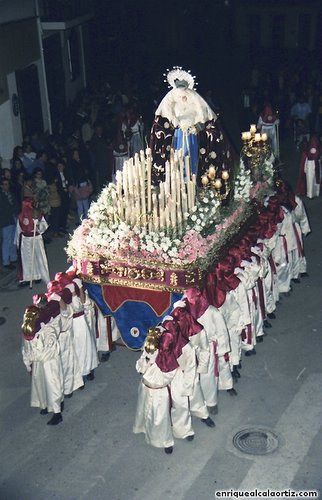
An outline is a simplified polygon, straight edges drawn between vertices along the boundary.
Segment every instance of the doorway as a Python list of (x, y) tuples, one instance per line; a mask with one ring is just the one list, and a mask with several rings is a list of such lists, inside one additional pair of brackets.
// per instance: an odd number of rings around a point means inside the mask
[(24, 137), (38, 131), (36, 132), (43, 133), (43, 120), (41, 104), (40, 90), (37, 65), (33, 64), (23, 69), (15, 71), (16, 82), (19, 99), (19, 105), (21, 120), (22, 133)]

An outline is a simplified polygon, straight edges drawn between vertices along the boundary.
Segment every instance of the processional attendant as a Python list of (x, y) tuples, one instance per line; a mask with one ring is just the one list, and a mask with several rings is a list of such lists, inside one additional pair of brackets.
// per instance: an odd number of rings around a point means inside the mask
[(176, 340), (172, 330), (160, 326), (159, 333), (153, 330), (146, 340), (142, 354), (136, 364), (136, 370), (142, 376), (138, 389), (138, 399), (135, 420), (133, 428), (133, 433), (144, 433), (146, 442), (151, 445), (158, 448), (164, 448), (165, 453), (172, 454), (174, 443), (170, 413), (171, 405), (170, 384), (174, 377), (178, 366), (175, 355), (175, 344)]
[(22, 209), (18, 217), (16, 229), (16, 234), (15, 239), (18, 250), (18, 272), (19, 286), (29, 285), (32, 286), (32, 281), (40, 282), (42, 279), (46, 284), (50, 280), (49, 276), (48, 263), (42, 234), (47, 230), (48, 225), (43, 215), (34, 209), (32, 200), (27, 199), (22, 201)]
[(297, 183), (296, 194), (300, 196), (306, 196), (311, 199), (320, 195), (321, 181), (321, 175), (322, 167), (321, 162), (322, 150), (322, 146), (317, 136), (313, 135), (304, 149), (301, 155), (300, 162), (299, 178)]
[(209, 361), (206, 373), (200, 373), (200, 384), (204, 399), (210, 413), (216, 414), (218, 410), (218, 396), (219, 380), (221, 381), (221, 385), (225, 386), (222, 381), (226, 379), (231, 380), (231, 372), (229, 364), (224, 357), (231, 351), (229, 336), (225, 321), (219, 310), (215, 307), (209, 304), (207, 300), (197, 288), (190, 288), (185, 293), (185, 298), (188, 310), (195, 320), (202, 325), (206, 334), (209, 347)]
[(27, 307), (25, 311), (22, 325), (23, 341), (22, 352), (23, 360), (27, 370), (31, 375), (31, 406), (40, 408), (40, 414), (45, 415), (52, 411), (53, 417), (46, 423), (49, 425), (56, 425), (63, 421), (62, 414), (64, 397), (63, 388), (63, 374), (60, 353), (60, 347), (58, 339), (58, 333), (57, 323), (54, 323), (54, 318), (59, 315), (60, 309), (65, 309), (66, 306), (59, 296), (52, 294), (50, 303), (45, 299), (35, 300), (36, 304)]
[(72, 297), (72, 293), (65, 286), (68, 282), (64, 282), (63, 278), (66, 273), (57, 273), (54, 280), (50, 282), (47, 287), (48, 292), (47, 293), (48, 300), (51, 300), (53, 296), (59, 296), (66, 305), (66, 307), (60, 309), (60, 315), (55, 318), (54, 323), (57, 328), (60, 351), (60, 355), (63, 373), (63, 390), (65, 398), (70, 398), (73, 396), (73, 392), (82, 387), (84, 384), (74, 344), (73, 323), (73, 310), (71, 305)]
[(259, 116), (257, 124), (257, 129), (262, 133), (266, 133), (269, 139), (271, 144), (272, 150), (276, 158), (279, 158), (280, 154), (279, 147), (279, 120), (270, 103), (267, 103), (264, 107), (263, 111)]

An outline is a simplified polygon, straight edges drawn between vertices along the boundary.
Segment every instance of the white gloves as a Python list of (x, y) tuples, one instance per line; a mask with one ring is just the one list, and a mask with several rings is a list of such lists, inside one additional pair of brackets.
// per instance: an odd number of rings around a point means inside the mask
[(83, 286), (82, 280), (78, 278), (74, 278), (73, 281), (79, 288), (82, 288)]
[(49, 298), (50, 300), (60, 302), (61, 298), (57, 293), (52, 293), (54, 294), (51, 294)]
[(71, 283), (65, 286), (65, 288), (69, 290), (70, 290), (71, 293), (74, 293), (75, 291), (75, 284), (73, 283)]

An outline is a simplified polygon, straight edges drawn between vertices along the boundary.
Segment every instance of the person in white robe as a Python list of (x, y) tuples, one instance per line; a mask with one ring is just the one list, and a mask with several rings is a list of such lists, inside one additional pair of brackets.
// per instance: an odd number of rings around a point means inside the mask
[[(186, 339), (186, 343), (180, 350), (177, 360), (179, 366), (170, 385), (172, 402), (171, 415), (174, 437), (181, 439), (193, 440), (194, 432), (192, 425), (192, 416), (197, 417), (209, 427), (214, 427), (215, 425), (209, 414), (200, 385), (199, 374), (207, 372), (209, 361), (209, 345), (207, 339), (206, 333), (201, 325), (196, 322), (188, 310), (185, 301), (179, 301), (174, 304), (174, 308), (170, 316), (179, 326), (180, 332)], [(188, 315), (198, 328), (198, 332), (191, 330), (190, 326), (186, 326), (189, 321)], [(167, 325), (167, 321), (162, 324)], [(182, 331), (185, 327), (186, 331)]]
[(223, 316), (217, 308), (208, 304), (208, 302), (202, 295), (200, 290), (191, 288), (186, 291), (185, 296), (188, 303), (189, 310), (193, 316), (203, 327), (206, 334), (209, 347), (209, 359), (208, 368), (205, 373), (200, 373), (200, 384), (204, 399), (210, 413), (217, 414), (219, 377), (226, 379), (231, 380), (231, 376), (230, 365), (224, 359), (225, 355), (230, 352), (229, 334)]
[(63, 391), (63, 374), (60, 356), (60, 348), (57, 336), (57, 328), (50, 319), (47, 323), (42, 322), (40, 309), (33, 305), (26, 308), (22, 327), (23, 335), (23, 342), (22, 351), (23, 361), (28, 372), (31, 373), (31, 406), (40, 408), (43, 415), (53, 411), (53, 417), (46, 423), (49, 425), (56, 425), (63, 421), (61, 411), (64, 398)]
[(272, 104), (267, 103), (264, 107), (263, 111), (259, 116), (257, 124), (257, 128), (260, 133), (266, 133), (271, 145), (272, 151), (274, 154), (275, 158), (279, 158), (280, 154), (279, 147), (279, 129), (278, 131), (279, 124), (279, 120), (271, 105)]
[(73, 324), (73, 337), (75, 349), (83, 379), (92, 380), (94, 379), (94, 371), (98, 364), (98, 359), (95, 339), (94, 335), (91, 331), (88, 323), (89, 311), (86, 310), (87, 320), (85, 314), (85, 306), (91, 308), (91, 304), (86, 304), (87, 299), (81, 282), (79, 287), (77, 283), (79, 295), (76, 294), (74, 281), (65, 287), (70, 290), (72, 294)]
[(302, 200), (299, 196), (295, 196), (295, 200), (297, 204), (292, 213), (294, 229), (296, 232), (297, 241), (298, 267), (300, 277), (305, 277), (308, 275), (307, 270), (307, 262), (304, 251), (304, 247), (303, 238), (309, 235), (311, 231), (311, 227), (309, 221), (304, 204)]
[(315, 197), (319, 197), (321, 187), (322, 165), (321, 159), (322, 153), (322, 146), (319, 138), (315, 135), (313, 135), (302, 152), (300, 159), (300, 165), (298, 181), (297, 180), (296, 194), (300, 196), (306, 196), (311, 199)]
[(18, 253), (20, 254), (21, 266), (21, 270), (19, 273), (19, 279), (20, 287), (32, 281), (38, 282), (42, 280), (47, 284), (50, 280), (49, 275), (48, 263), (42, 234), (48, 229), (48, 224), (43, 216), (36, 216), (31, 200), (24, 200), (22, 204), (22, 210), (18, 217), (16, 231), (15, 242), (18, 248)]
[[(60, 350), (60, 356), (63, 373), (63, 390), (65, 398), (70, 398), (74, 395), (72, 393), (84, 385), (82, 375), (75, 350), (73, 339), (73, 310), (71, 305), (65, 303), (62, 297), (66, 295), (67, 290), (63, 290), (56, 293), (48, 294), (48, 300), (53, 300), (56, 298), (60, 297), (60, 315), (53, 320), (53, 324), (56, 326)], [(71, 298), (70, 291), (69, 294)]]
[(148, 352), (144, 349), (140, 358), (136, 363), (136, 371), (142, 375), (138, 388), (138, 396), (135, 420), (133, 427), (133, 433), (144, 433), (146, 442), (151, 445), (158, 448), (163, 448), (167, 454), (172, 453), (174, 444), (170, 414), (170, 409), (171, 405), (169, 385), (175, 376), (176, 369), (166, 372), (162, 371), (155, 362), (158, 351), (157, 349), (154, 353)]

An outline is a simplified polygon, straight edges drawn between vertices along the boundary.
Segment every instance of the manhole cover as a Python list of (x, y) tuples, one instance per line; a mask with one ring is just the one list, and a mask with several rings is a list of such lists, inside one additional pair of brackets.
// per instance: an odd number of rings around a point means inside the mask
[(256, 428), (249, 428), (237, 432), (233, 438), (233, 443), (236, 448), (240, 451), (244, 453), (256, 455), (264, 455), (272, 452), (276, 450), (279, 444), (277, 435), (271, 431), (266, 429)]

